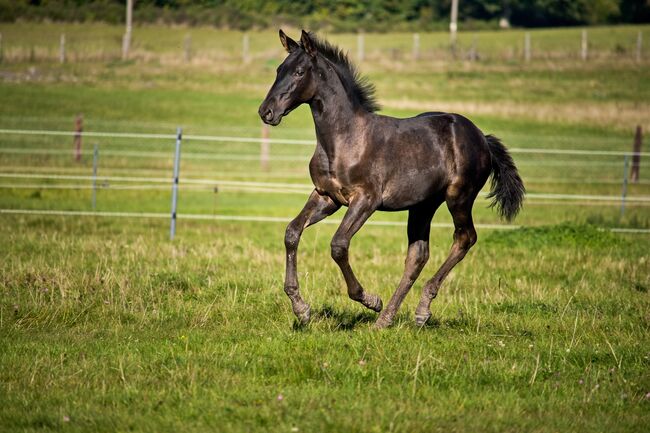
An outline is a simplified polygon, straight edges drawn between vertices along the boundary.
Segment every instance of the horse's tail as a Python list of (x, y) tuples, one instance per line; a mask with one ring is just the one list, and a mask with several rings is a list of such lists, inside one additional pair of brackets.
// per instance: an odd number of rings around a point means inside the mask
[(492, 164), (492, 169), (491, 190), (487, 198), (493, 198), (490, 208), (496, 206), (497, 210), (501, 217), (509, 221), (513, 219), (521, 209), (525, 192), (525, 187), (512, 158), (506, 148), (498, 138), (492, 135), (485, 135), (491, 156)]

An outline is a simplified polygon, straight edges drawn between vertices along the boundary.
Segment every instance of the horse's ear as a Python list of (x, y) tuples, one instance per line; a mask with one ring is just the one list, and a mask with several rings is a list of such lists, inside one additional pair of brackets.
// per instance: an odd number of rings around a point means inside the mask
[(294, 40), (289, 37), (280, 29), (279, 32), (280, 41), (287, 52), (290, 53), (294, 51), (299, 48), (299, 46)]
[(301, 41), (303, 48), (310, 56), (315, 57), (317, 53), (317, 51), (311, 38), (309, 34), (304, 30), (302, 30), (301, 39)]

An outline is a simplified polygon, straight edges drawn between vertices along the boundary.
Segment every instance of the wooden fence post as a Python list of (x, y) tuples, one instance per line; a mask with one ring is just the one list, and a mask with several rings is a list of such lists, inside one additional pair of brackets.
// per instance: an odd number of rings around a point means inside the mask
[(525, 35), (524, 48), (524, 58), (526, 63), (530, 62), (531, 58), (531, 40), (530, 33), (526, 31)]
[(66, 41), (65, 35), (63, 32), (60, 37), (60, 45), (59, 60), (61, 64), (65, 63), (66, 57), (66, 47), (65, 49)]
[(73, 142), (75, 154), (75, 159), (77, 162), (81, 161), (82, 134), (83, 130), (83, 116), (80, 112), (75, 119), (75, 132)]
[(470, 61), (474, 62), (478, 59), (477, 46), (477, 38), (475, 34), (474, 34), (472, 38), (472, 44), (470, 49), (469, 58)]
[(582, 29), (581, 48), (581, 57), (582, 61), (586, 61), (588, 57), (588, 34), (586, 29)]
[(419, 52), (420, 50), (420, 37), (418, 33), (414, 33), (413, 36), (413, 51), (412, 56), (414, 61), (415, 61), (419, 60), (420, 56)]
[(127, 60), (129, 56), (130, 47), (131, 43), (132, 31), (132, 20), (133, 0), (127, 0), (126, 11), (126, 28), (125, 32), (123, 36), (122, 45), (122, 60)]
[(457, 32), (458, 26), (457, 27), (458, 10), (458, 0), (452, 0), (451, 7), (449, 31), (450, 29), (450, 46), (451, 52), (454, 58), (456, 55)]
[(643, 36), (642, 31), (639, 31), (637, 35), (636, 50), (636, 60), (637, 62), (641, 62), (642, 56), (642, 42)]
[(248, 32), (243, 34), (242, 47), (242, 59), (244, 63), (248, 63), (250, 59), (249, 54), (249, 45), (250, 45)]
[(638, 183), (639, 179), (640, 160), (641, 154), (640, 156), (642, 145), (642, 128), (639, 124), (636, 129), (635, 138), (633, 147), (632, 164), (630, 175), (630, 181), (634, 183)]
[(270, 143), (269, 139), (270, 129), (268, 125), (262, 122), (262, 129), (261, 133), (262, 137), (260, 144), (260, 163), (262, 170), (267, 171), (269, 170), (269, 165)]
[(360, 63), (364, 61), (364, 35), (363, 31), (362, 31), (358, 33), (357, 38), (357, 61)]
[(186, 62), (190, 62), (191, 60), (191, 45), (192, 41), (191, 36), (190, 34), (187, 34), (184, 39), (184, 61)]

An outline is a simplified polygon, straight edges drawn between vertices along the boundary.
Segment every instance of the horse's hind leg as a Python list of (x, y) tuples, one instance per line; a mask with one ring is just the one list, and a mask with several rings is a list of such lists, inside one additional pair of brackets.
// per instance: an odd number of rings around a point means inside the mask
[(302, 298), (300, 294), (297, 273), (297, 250), (300, 238), (304, 229), (310, 225), (314, 224), (330, 215), (340, 208), (340, 205), (327, 196), (321, 195), (313, 191), (304, 207), (297, 217), (288, 224), (285, 235), (286, 259), (286, 273), (284, 287), (285, 292), (292, 302), (292, 310), (302, 324), (308, 323), (310, 319), (310, 307)]
[(358, 196), (355, 200), (351, 202), (345, 215), (331, 242), (331, 256), (340, 268), (346, 282), (349, 297), (368, 308), (377, 312), (381, 311), (383, 305), (381, 300), (378, 296), (365, 292), (350, 267), (348, 255), (350, 241), (354, 234), (358, 231), (377, 208), (377, 202), (368, 197)]
[(409, 244), (407, 254), (404, 273), (397, 288), (386, 307), (382, 312), (375, 324), (375, 328), (385, 328), (391, 324), (405, 297), (420, 274), (428, 260), (429, 256), (429, 243), (430, 227), (431, 221), (436, 210), (440, 202), (433, 205), (429, 204), (425, 207), (417, 208), (409, 210), (408, 225), (407, 231)]
[(476, 243), (477, 237), (475, 229), (473, 224), (471, 212), (475, 194), (470, 199), (460, 200), (457, 198), (447, 197), (447, 203), (455, 225), (454, 240), (449, 255), (443, 264), (434, 276), (428, 281), (423, 289), (422, 296), (416, 311), (416, 324), (420, 326), (424, 325), (431, 315), (430, 308), (431, 301), (435, 298), (442, 283), (453, 267), (461, 261), (472, 246)]

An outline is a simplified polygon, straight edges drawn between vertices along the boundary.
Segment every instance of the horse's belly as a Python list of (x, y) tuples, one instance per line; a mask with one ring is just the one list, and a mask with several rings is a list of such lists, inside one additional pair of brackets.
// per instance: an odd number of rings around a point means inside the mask
[(381, 210), (401, 210), (409, 208), (419, 203), (423, 202), (439, 193), (444, 188), (444, 181), (435, 177), (430, 171), (426, 175), (414, 176), (408, 176), (408, 179), (400, 179), (400, 181), (394, 181), (386, 183), (382, 192), (382, 201)]

